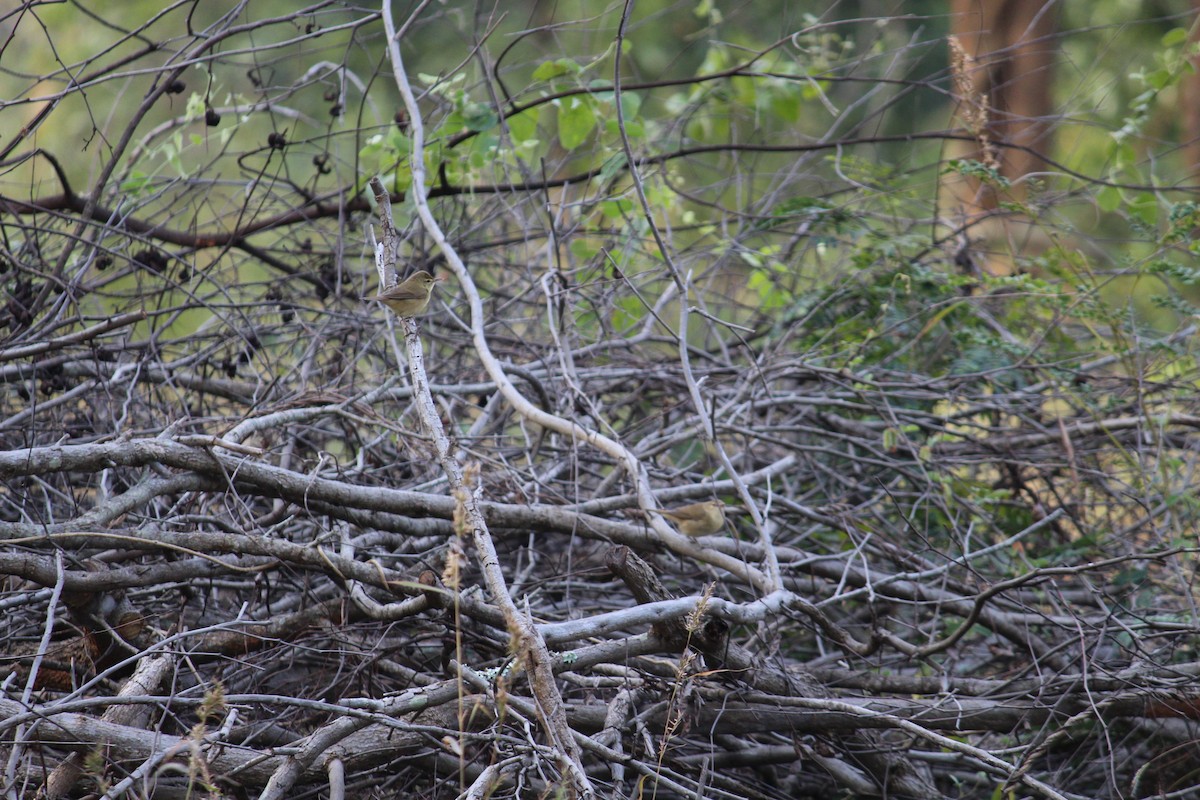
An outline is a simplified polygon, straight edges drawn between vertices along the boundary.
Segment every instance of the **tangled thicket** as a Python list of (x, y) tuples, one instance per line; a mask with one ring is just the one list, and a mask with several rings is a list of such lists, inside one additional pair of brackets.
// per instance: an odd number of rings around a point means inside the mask
[[(376, 283), (371, 243), (384, 229), (355, 166), (335, 156), (419, 122), (408, 112), (350, 132), (327, 132), (282, 107), (316, 93), (344, 114), (348, 79), (335, 66), (303, 72), (281, 56), (274, 79), (253, 78), (261, 96), (251, 107), (202, 109), (119, 147), (100, 182), (77, 194), (54, 146), (5, 157), (13, 176), (37, 161), (58, 186), (6, 184), (0, 201), (5, 327), (0, 345), (0, 627), (6, 674), (0, 706), (10, 796), (113, 794), (312, 797), (334, 785), (367, 797), (543, 796), (592, 788), (602, 796), (764, 798), (851, 796), (984, 797), (1005, 783), (1016, 797), (1144, 797), (1197, 784), (1196, 612), (1193, 595), (1197, 405), (1191, 328), (1152, 338), (1107, 304), (1067, 247), (1047, 247), (1029, 273), (997, 278), (973, 272), (967, 237), (930, 238), (931, 220), (893, 211), (899, 197), (919, 209), (920, 186), (845, 193), (845, 171), (873, 169), (845, 154), (834, 171), (816, 154), (767, 155), (682, 154), (629, 171), (620, 160), (573, 186), (570, 163), (483, 181), (475, 147), (483, 122), (431, 150), (432, 208), (473, 281), (445, 281), (416, 333), (360, 300)], [(140, 58), (165, 65), (126, 130), (139, 130), (185, 66), (245, 74), (247, 62), (210, 48), (256, 42), (233, 17)], [(719, 497), (732, 509), (726, 532), (690, 541), (647, 513), (641, 480), (664, 506)], [(417, 217), (399, 171), (400, 269), (457, 272)], [(311, 44), (322, 30), (297, 26), (309, 17), (383, 52), (379, 14), (314, 9), (274, 22)], [(189, 177), (153, 177), (145, 165), (174, 131), (204, 126), (212, 128)], [(674, 257), (666, 263), (633, 189), (683, 204), (660, 231)], [(487, 573), (488, 542), (516, 610), (534, 623), (541, 641), (516, 628)], [(776, 171), (770, 191), (730, 212), (727, 184)], [(434, 119), (471, 110), (430, 92), (423, 113)], [(513, 391), (567, 427), (541, 423), (511, 400)], [(448, 433), (442, 441), (419, 409), (426, 398)], [(512, 388), (487, 370), (478, 331)], [(419, 346), (430, 394), (408, 369)], [(215, 121), (246, 115), (227, 142)], [(600, 435), (626, 448), (631, 462), (596, 444)], [(243, 141), (265, 119), (277, 138)], [(554, 681), (538, 680), (539, 657), (548, 657)], [(554, 726), (559, 702), (574, 746)]]

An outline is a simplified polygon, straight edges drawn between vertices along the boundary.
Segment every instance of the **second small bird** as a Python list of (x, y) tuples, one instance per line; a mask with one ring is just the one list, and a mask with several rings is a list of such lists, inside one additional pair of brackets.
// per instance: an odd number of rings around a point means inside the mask
[(403, 317), (413, 317), (422, 313), (428, 305), (433, 288), (439, 280), (428, 272), (421, 270), (383, 292), (371, 298), (384, 303), (397, 315)]
[(673, 509), (662, 509), (657, 512), (675, 524), (682, 534), (694, 537), (716, 533), (724, 527), (726, 519), (725, 512), (725, 505), (720, 499), (686, 505)]

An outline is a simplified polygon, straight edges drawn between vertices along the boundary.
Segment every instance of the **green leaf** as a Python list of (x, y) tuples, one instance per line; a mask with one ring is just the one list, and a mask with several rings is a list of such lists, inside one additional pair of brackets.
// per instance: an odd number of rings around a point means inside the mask
[(763, 263), (756, 253), (748, 250), (739, 250), (737, 254), (743, 262), (755, 268), (761, 268)]
[(642, 103), (642, 99), (641, 95), (635, 92), (621, 92), (621, 106), (623, 115), (627, 121), (634, 119), (638, 116)]
[(1116, 187), (1106, 186), (1097, 193), (1097, 202), (1101, 210), (1107, 213), (1115, 211), (1121, 204), (1122, 200), (1120, 191)]
[(1143, 192), (1136, 195), (1129, 205), (1131, 213), (1148, 226), (1153, 226), (1157, 224), (1160, 207), (1158, 199), (1153, 193)]
[(1165, 69), (1158, 69), (1145, 77), (1150, 86), (1157, 90), (1161, 90), (1173, 82), (1173, 76), (1171, 72)]
[(598, 207), (602, 215), (611, 220), (621, 219), (624, 215), (633, 209), (633, 201), (628, 199), (602, 201)]
[(411, 142), (409, 136), (397, 129), (394, 128), (389, 131), (386, 142), (388, 148), (394, 153), (398, 155), (406, 155), (410, 153), (411, 149)]
[(637, 297), (623, 297), (616, 300), (614, 304), (612, 319), (613, 326), (619, 330), (627, 329), (641, 323), (646, 313), (645, 305)]
[(469, 131), (480, 132), (490, 129), (498, 124), (498, 118), (492, 109), (482, 104), (471, 104), (463, 111), (463, 124)]
[(615, 153), (607, 158), (602, 166), (598, 178), (601, 184), (606, 184), (615, 176), (625, 169), (627, 161), (624, 151), (620, 151)]
[(1162, 37), (1161, 42), (1164, 47), (1172, 47), (1181, 44), (1187, 40), (1188, 32), (1185, 28), (1179, 27), (1169, 31)]
[(512, 139), (518, 146), (530, 141), (538, 141), (537, 130), (537, 112), (533, 110), (526, 110), (508, 119), (507, 123)]
[(755, 293), (758, 299), (760, 312), (770, 312), (782, 308), (792, 302), (794, 298), (788, 293), (779, 289), (771, 272), (764, 269), (755, 269), (750, 272), (748, 283), (748, 288)]
[(560, 76), (568, 74), (577, 74), (581, 71), (582, 67), (572, 60), (564, 58), (551, 61), (543, 62), (534, 71), (532, 76), (534, 80), (547, 81)]
[(127, 179), (121, 183), (121, 190), (128, 194), (139, 194), (148, 186), (151, 180), (149, 176), (141, 172), (133, 170)]
[(587, 262), (594, 258), (599, 251), (599, 246), (592, 241), (585, 239), (573, 239), (569, 247), (573, 256), (581, 262)]
[(585, 97), (573, 97), (559, 104), (558, 109), (558, 135), (561, 146), (568, 151), (576, 149), (585, 142), (596, 124), (596, 120), (591, 100)]
[(204, 116), (206, 109), (206, 103), (203, 95), (193, 92), (188, 99), (185, 112), (188, 118), (198, 118)]
[[(626, 120), (626, 133), (631, 140), (639, 140), (645, 138), (645, 130), (643, 126), (640, 122)], [(618, 121), (615, 116), (605, 118), (605, 131), (616, 137), (619, 133), (619, 126)]]

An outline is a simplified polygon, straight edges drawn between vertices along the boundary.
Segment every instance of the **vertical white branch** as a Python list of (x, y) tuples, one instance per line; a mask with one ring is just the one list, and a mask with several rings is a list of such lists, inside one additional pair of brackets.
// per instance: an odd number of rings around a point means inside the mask
[[(486, 338), (483, 308), (479, 293), (464, 263), (434, 217), (428, 203), (424, 148), (423, 120), (404, 67), (388, 0), (384, 0), (382, 7), (394, 79), (403, 99), (409, 118), (412, 148), (410, 158), (412, 181), (410, 189), (420, 220), (453, 271), (469, 304), (471, 333), (476, 354), (501, 393), (519, 414), (537, 424), (597, 448), (623, 466), (634, 486), (639, 505), (646, 511), (657, 506), (645, 471), (635, 455), (617, 441), (568, 419), (544, 411), (526, 398), (518, 391), (492, 352)], [(668, 546), (683, 555), (700, 558), (749, 581), (765, 592), (770, 591), (768, 578), (760, 571), (737, 559), (707, 550), (673, 530), (659, 517), (650, 514), (650, 524)]]

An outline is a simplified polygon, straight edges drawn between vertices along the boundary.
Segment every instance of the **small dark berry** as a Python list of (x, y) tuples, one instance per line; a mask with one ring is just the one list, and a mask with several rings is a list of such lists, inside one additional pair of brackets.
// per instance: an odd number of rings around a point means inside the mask
[(155, 273), (160, 274), (165, 270), (168, 265), (167, 258), (161, 253), (155, 250), (147, 249), (134, 254), (133, 258), (134, 262)]

